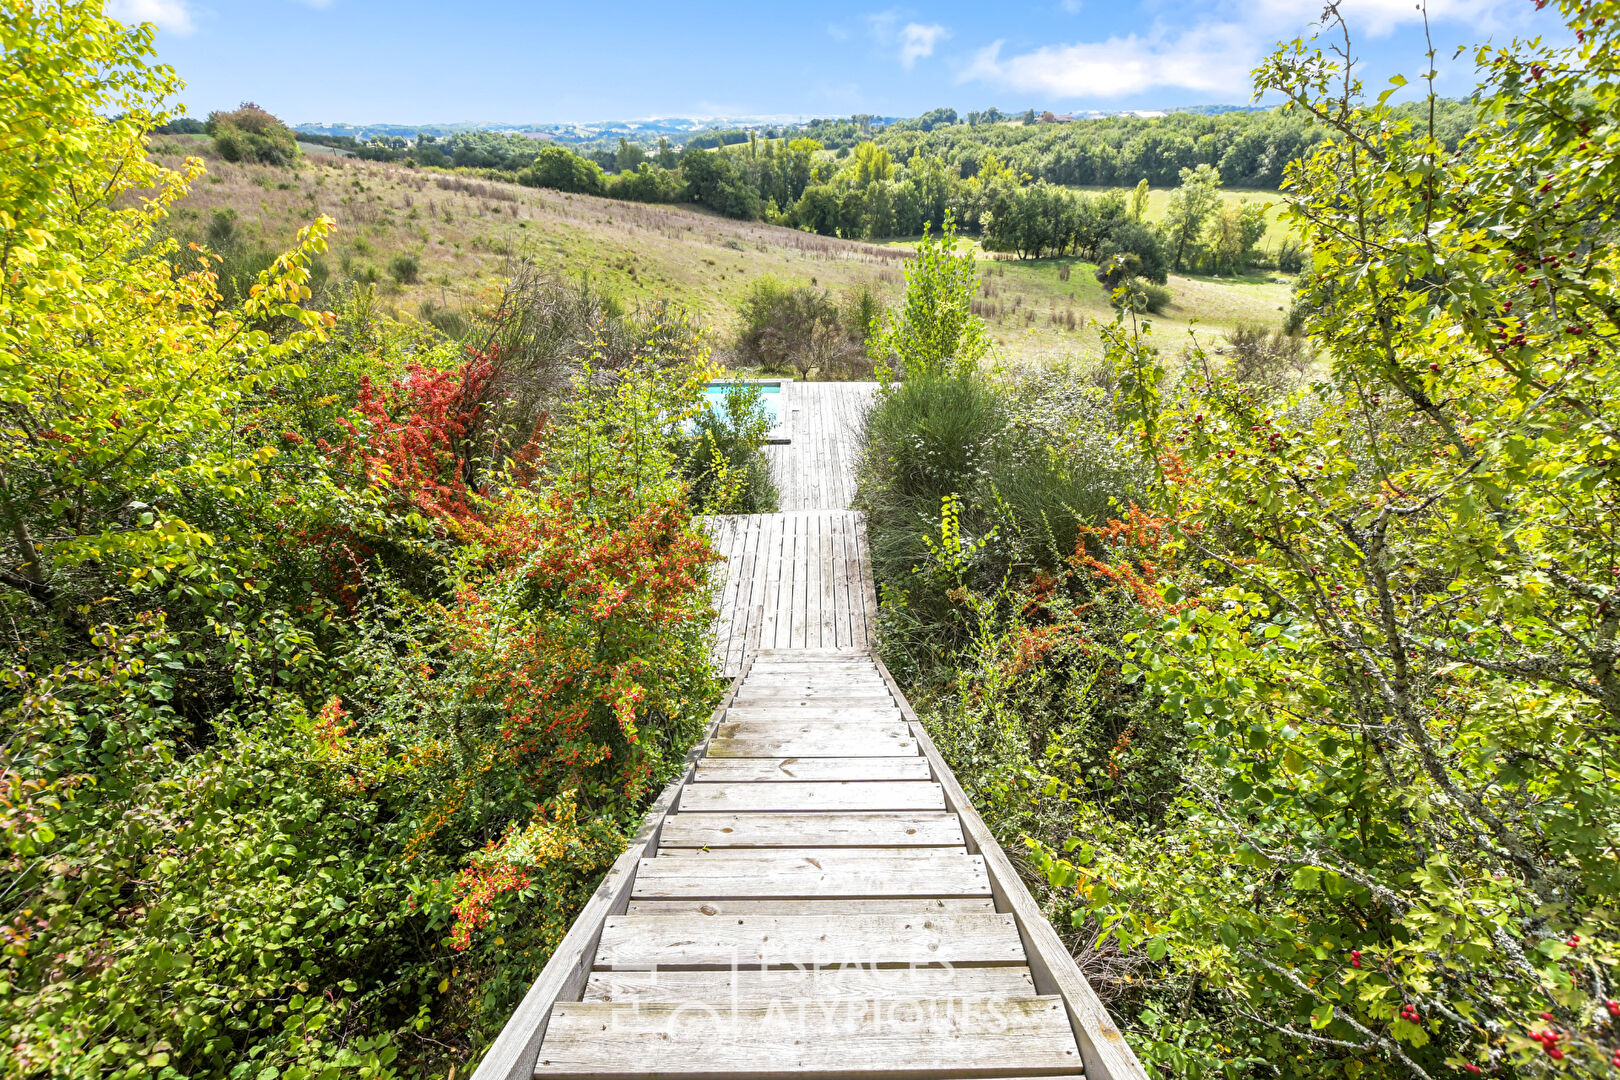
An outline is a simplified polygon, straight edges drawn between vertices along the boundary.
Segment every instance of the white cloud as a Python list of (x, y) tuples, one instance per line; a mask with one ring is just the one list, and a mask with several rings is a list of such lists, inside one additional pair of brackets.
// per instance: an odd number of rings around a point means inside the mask
[[(1424, 13), (1417, 0), (1341, 0), (1339, 7), (1353, 36), (1363, 34), (1375, 37), (1386, 36), (1403, 25), (1421, 25)], [(1430, 25), (1464, 22), (1486, 34), (1509, 24), (1519, 25), (1522, 21), (1506, 10), (1509, 0), (1425, 0)], [(1317, 4), (1303, 4), (1298, 0), (1253, 0), (1253, 12), (1267, 24), (1304, 32), (1308, 23), (1315, 22), (1321, 13)], [(1520, 9), (1531, 5), (1519, 4)]]
[[(1220, 0), (1205, 6), (1204, 21), (1156, 22), (1142, 32), (1095, 41), (1048, 45), (1005, 57), (1001, 40), (979, 50), (958, 74), (958, 82), (978, 81), (1053, 98), (1099, 98), (1122, 97), (1162, 88), (1247, 99), (1252, 89), (1251, 72), (1279, 39), (1308, 35), (1322, 12), (1317, 0)], [(1474, 38), (1525, 26), (1531, 5), (1499, 0), (1426, 0), (1437, 49), (1448, 53), (1456, 27), (1465, 26)], [(1386, 36), (1401, 27), (1423, 22), (1417, 0), (1340, 0), (1353, 39)]]
[(899, 58), (902, 68), (911, 69), (917, 59), (932, 56), (937, 42), (949, 36), (949, 29), (939, 24), (921, 24), (911, 21), (900, 31), (899, 40), (900, 47)]
[(195, 28), (186, 0), (109, 0), (105, 8), (107, 14), (123, 22), (134, 23), (150, 22), (167, 31), (180, 35), (190, 34)]
[(893, 8), (869, 14), (864, 17), (870, 39), (884, 50), (893, 49), (902, 67), (908, 70), (912, 68), (918, 59), (932, 56), (939, 42), (951, 36), (948, 28), (939, 24), (927, 24), (914, 21), (901, 22), (909, 13), (899, 8)]
[(888, 44), (894, 40), (895, 30), (900, 18), (900, 13), (896, 8), (885, 11), (869, 14), (865, 18), (868, 25), (868, 31), (872, 39), (882, 44)]
[(1235, 24), (1211, 23), (1170, 36), (1132, 34), (1103, 41), (1047, 46), (1009, 57), (1001, 56), (1001, 40), (979, 51), (958, 77), (958, 81), (986, 81), (1011, 89), (1063, 98), (1124, 96), (1162, 87), (1205, 93), (1236, 93), (1246, 90), (1257, 51), (1253, 33)]

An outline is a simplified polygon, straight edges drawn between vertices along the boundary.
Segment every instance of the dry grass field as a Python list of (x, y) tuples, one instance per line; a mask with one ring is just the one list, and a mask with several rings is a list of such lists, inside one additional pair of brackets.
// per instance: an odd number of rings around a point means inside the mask
[[(177, 209), (173, 230), (183, 238), (203, 240), (218, 216), (229, 216), (236, 245), (279, 250), (311, 218), (326, 213), (339, 223), (324, 267), (331, 280), (373, 281), (381, 307), (399, 317), (421, 317), (433, 310), (469, 311), (493, 299), (515, 261), (528, 258), (554, 277), (585, 279), (632, 307), (661, 297), (679, 303), (713, 330), (722, 350), (736, 319), (736, 304), (761, 275), (817, 284), (836, 293), (857, 282), (869, 282), (891, 301), (901, 293), (908, 242), (866, 243), (823, 237), (775, 226), (725, 219), (694, 208), (627, 203), (325, 154), (309, 154), (296, 169), (230, 164), (213, 155), (203, 137), (168, 136), (154, 139), (153, 154), (173, 165), (189, 154), (205, 157), (208, 171)], [(1066, 259), (1021, 262), (984, 257), (979, 306), (1008, 360), (1022, 361), (1096, 354), (1099, 338), (1091, 320), (1110, 318), (1111, 308), (1088, 263)], [(1170, 344), (1195, 322), (1215, 334), (1239, 322), (1279, 323), (1289, 288), (1267, 275), (1250, 279), (1170, 278), (1173, 305), (1159, 320), (1161, 341)]]

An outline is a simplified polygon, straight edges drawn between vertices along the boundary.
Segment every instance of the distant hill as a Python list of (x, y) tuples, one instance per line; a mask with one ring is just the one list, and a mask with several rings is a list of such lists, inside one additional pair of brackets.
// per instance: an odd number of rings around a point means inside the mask
[[(566, 144), (613, 144), (620, 138), (650, 146), (664, 137), (677, 147), (700, 135), (721, 132), (754, 131), (773, 134), (796, 130), (822, 132), (847, 126), (862, 133), (899, 126), (911, 127), (940, 114), (950, 115), (946, 123), (958, 122), (955, 110), (937, 109), (917, 117), (866, 115), (818, 119), (803, 115), (712, 117), (705, 118), (667, 117), (575, 123), (565, 122), (346, 123), (303, 123), (292, 126), (296, 132), (338, 138), (349, 137), (363, 142), (380, 138), (414, 139), (420, 132), (440, 138), (461, 133), (487, 131), (554, 140)], [(1172, 113), (1215, 114), (1267, 111), (1271, 106), (1216, 104), (1143, 109), (1089, 110), (1061, 114), (1067, 119), (1097, 119), (1122, 116), (1158, 116)], [(933, 124), (922, 124), (924, 131)]]
[(464, 132), (489, 131), (555, 140), (567, 144), (613, 142), (622, 137), (634, 142), (653, 144), (660, 138), (668, 138), (672, 143), (682, 144), (695, 135), (716, 130), (790, 128), (801, 124), (807, 119), (801, 116), (703, 118), (668, 117), (577, 123), (471, 122), (428, 124), (385, 123), (365, 124), (337, 123), (304, 123), (293, 126), (300, 133), (353, 138), (364, 141), (381, 137), (414, 139), (420, 132), (440, 138)]

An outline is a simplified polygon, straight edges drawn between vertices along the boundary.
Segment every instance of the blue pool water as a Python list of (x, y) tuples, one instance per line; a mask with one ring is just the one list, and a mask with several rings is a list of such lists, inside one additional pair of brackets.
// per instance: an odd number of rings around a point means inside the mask
[[(760, 400), (770, 419), (773, 430), (779, 427), (781, 422), (780, 403), (782, 399), (780, 383), (757, 383), (762, 392)], [(738, 384), (737, 382), (710, 382), (705, 389), (705, 399), (709, 407), (717, 411), (723, 410), (727, 391)]]

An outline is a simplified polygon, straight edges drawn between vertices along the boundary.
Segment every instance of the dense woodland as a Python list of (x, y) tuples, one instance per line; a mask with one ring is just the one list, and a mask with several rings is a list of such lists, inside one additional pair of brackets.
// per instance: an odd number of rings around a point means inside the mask
[[(882, 601), (880, 646), (940, 745), (1155, 1076), (1385, 1078), (1611, 1076), (1620, 1071), (1620, 673), (1620, 443), (1610, 410), (1620, 394), (1619, 1), (1563, 2), (1575, 45), (1483, 48), (1467, 133), (1447, 104), (1393, 107), (1308, 43), (1278, 51), (1255, 78), (1291, 104), (1283, 112), (1099, 124), (1122, 147), (1146, 132), (1308, 134), (1284, 168), (1289, 222), (1302, 241), (1295, 329), (1165, 341), (1149, 319), (1156, 267), (1221, 260), (1257, 223), (1243, 205), (1214, 206), (1229, 147), (1175, 165), (1172, 209), (1149, 230), (1128, 175), (1085, 200), (1018, 162), (1083, 126), (922, 121), (836, 150), (760, 139), (615, 173), (556, 146), (516, 166), (538, 184), (671, 183), (677, 197), (792, 215), (806, 199), (930, 192), (901, 304), (789, 282), (755, 282), (733, 350), (748, 365), (878, 378), (858, 479)], [(0, 776), (0, 1067), (8, 1077), (321, 1079), (466, 1076), (695, 737), (719, 693), (707, 642), (713, 554), (694, 514), (770, 510), (775, 496), (758, 450), (768, 422), (748, 394), (701, 412), (713, 338), (668, 304), (631, 310), (567, 275), (525, 265), (452, 335), (429, 322), (387, 318), (363, 284), (314, 291), (314, 268), (336, 223), (318, 217), (244, 289), (222, 288), (220, 255), (166, 227), (203, 165), (165, 168), (148, 154), (178, 77), (151, 62), (152, 29), (125, 27), (88, 2), (6, 6), (0, 111)], [(1103, 360), (1008, 370), (975, 310), (984, 263), (958, 241), (958, 226), (1012, 252), (1089, 251), (1117, 299)], [(274, 117), (247, 105), (203, 125), (242, 159), (301, 167)]]

